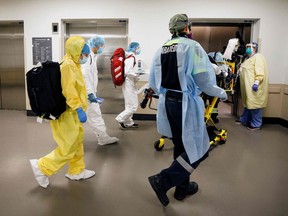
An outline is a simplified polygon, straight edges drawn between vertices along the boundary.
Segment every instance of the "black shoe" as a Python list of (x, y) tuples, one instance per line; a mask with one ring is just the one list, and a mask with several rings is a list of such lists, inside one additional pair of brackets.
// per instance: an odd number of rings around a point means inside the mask
[(169, 204), (169, 200), (166, 194), (167, 191), (165, 191), (163, 185), (162, 180), (162, 176), (159, 174), (156, 175), (148, 177), (148, 179), (151, 185), (159, 200), (162, 204), (163, 206), (167, 206)]
[(246, 128), (249, 130), (261, 130), (261, 127), (257, 127), (249, 126)]
[(121, 128), (122, 129), (126, 129), (127, 128), (123, 122), (120, 122), (119, 124)]
[(129, 127), (135, 128), (138, 128), (140, 126), (138, 124), (134, 123), (134, 124)]
[(238, 124), (242, 124), (241, 120), (237, 120), (239, 119), (235, 120), (235, 123)]
[(185, 189), (181, 187), (176, 187), (174, 195), (174, 198), (180, 201), (184, 199), (187, 195), (192, 195), (198, 192), (198, 184), (195, 182), (190, 182), (188, 188), (187, 190), (187, 188)]
[(127, 128), (138, 128), (140, 126), (138, 124), (134, 123), (131, 125), (123, 125)]

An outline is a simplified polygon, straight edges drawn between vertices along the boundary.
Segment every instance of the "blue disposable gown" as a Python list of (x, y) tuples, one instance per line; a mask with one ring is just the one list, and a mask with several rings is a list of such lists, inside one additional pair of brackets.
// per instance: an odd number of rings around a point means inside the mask
[[(177, 59), (178, 73), (181, 89), (183, 94), (182, 103), (182, 138), (184, 147), (191, 163), (195, 162), (203, 156), (209, 149), (209, 139), (204, 119), (204, 111), (205, 109), (203, 100), (200, 96), (202, 91), (211, 96), (216, 96), (223, 99), (227, 99), (227, 93), (216, 85), (216, 80), (214, 71), (206, 53), (199, 43), (193, 40), (182, 37), (177, 37), (168, 42), (164, 45), (174, 44), (178, 44), (176, 53)], [(149, 85), (159, 96), (157, 116), (157, 128), (159, 133), (168, 137), (172, 137), (170, 126), (167, 117), (165, 105), (165, 95), (168, 89), (161, 87), (161, 47), (156, 53), (151, 66)]]

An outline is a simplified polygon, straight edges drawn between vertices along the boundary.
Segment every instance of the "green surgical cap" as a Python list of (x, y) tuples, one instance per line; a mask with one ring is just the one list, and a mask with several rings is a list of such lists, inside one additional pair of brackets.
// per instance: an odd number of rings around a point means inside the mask
[(171, 34), (173, 34), (180, 31), (181, 30), (183, 30), (188, 24), (188, 18), (186, 14), (178, 14), (174, 15), (170, 20), (169, 25), (169, 30)]

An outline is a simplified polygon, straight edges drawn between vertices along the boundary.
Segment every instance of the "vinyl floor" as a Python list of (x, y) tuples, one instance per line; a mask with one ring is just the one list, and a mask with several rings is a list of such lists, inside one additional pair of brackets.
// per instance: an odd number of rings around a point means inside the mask
[(57, 173), (49, 178), (50, 186), (46, 189), (40, 187), (35, 180), (29, 163), (29, 159), (42, 157), (54, 149), (56, 145), (53, 139), (48, 121), (42, 124), (36, 123), (36, 118), (26, 116), (26, 112), (22, 111), (0, 110), (0, 195), (0, 216), (91, 216), (218, 216), (288, 216), (288, 129), (279, 125), (272, 124), (264, 125), (261, 131), (249, 131), (243, 126), (234, 124), (235, 118), (226, 114), (220, 115), (218, 127), (228, 129), (228, 138), (225, 145), (218, 145), (210, 151), (210, 156), (191, 174), (191, 179), (199, 184), (199, 189), (198, 193), (179, 202), (173, 198), (174, 189), (169, 190), (167, 194), (171, 202), (167, 207), (163, 207), (152, 190), (146, 177), (157, 173), (162, 169), (168, 167), (172, 160), (172, 152), (173, 146), (170, 140), (166, 140), (163, 151), (154, 151), (154, 143), (161, 136), (157, 133), (155, 121), (138, 121), (140, 128), (131, 130), (120, 130), (115, 121), (116, 115), (110, 114), (103, 115), (107, 128), (108, 133), (112, 136), (116, 136), (121, 140), (117, 144), (105, 146), (98, 146), (96, 138), (87, 124), (84, 124), (85, 134), (84, 144), (85, 152), (85, 160), (87, 169), (95, 170), (96, 174), (93, 178), (81, 181), (71, 181), (64, 177), (67, 170), (66, 166)]

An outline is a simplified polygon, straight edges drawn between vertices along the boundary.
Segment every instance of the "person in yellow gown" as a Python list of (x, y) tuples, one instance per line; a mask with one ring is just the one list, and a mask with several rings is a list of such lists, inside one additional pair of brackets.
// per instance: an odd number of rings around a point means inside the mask
[(268, 97), (268, 70), (266, 61), (263, 55), (258, 52), (258, 44), (254, 42), (246, 45), (246, 53), (249, 57), (241, 64), (240, 71), (240, 85), (242, 101), (243, 101), (244, 110), (239, 120), (236, 120), (236, 123), (240, 123), (247, 126), (248, 129), (253, 130), (261, 129), (262, 123), (263, 108), (267, 107)]
[(48, 177), (56, 173), (68, 162), (68, 173), (65, 175), (68, 179), (73, 180), (87, 179), (95, 175), (95, 172), (90, 170), (85, 169), (84, 154), (83, 142), (84, 136), (82, 124), (88, 119), (85, 112), (87, 107), (87, 97), (85, 85), (81, 70), (80, 64), (85, 64), (88, 59), (90, 48), (85, 42), (84, 38), (76, 36), (68, 38), (65, 44), (66, 54), (64, 57), (60, 66), (61, 76), (62, 93), (66, 99), (66, 103), (67, 107), (65, 112), (58, 119), (50, 121), (53, 137), (58, 146), (49, 154), (39, 159), (32, 159), (30, 162), (34, 175), (39, 185), (47, 189), (49, 182)]

